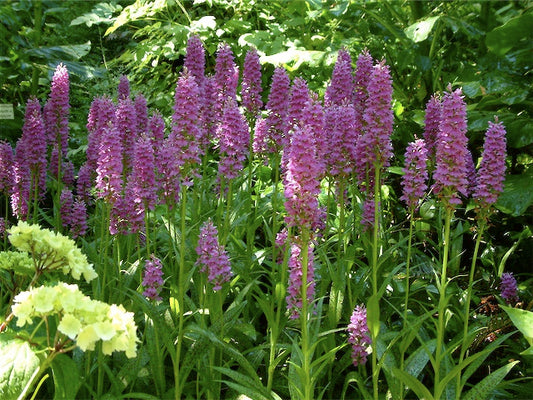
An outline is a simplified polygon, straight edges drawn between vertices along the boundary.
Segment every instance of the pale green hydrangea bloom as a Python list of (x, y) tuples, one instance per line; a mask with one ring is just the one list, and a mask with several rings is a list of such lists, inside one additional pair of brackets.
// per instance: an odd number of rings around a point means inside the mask
[(32, 275), (35, 271), (33, 261), (27, 252), (13, 251), (4, 251), (0, 253), (0, 268), (13, 271), (17, 274), (26, 275)]
[(23, 221), (19, 221), (17, 225), (12, 227), (8, 230), (10, 243), (19, 250), (30, 253), (35, 261), (35, 267), (40, 270), (49, 270), (61, 269), (64, 274), (71, 274), (73, 278), (79, 280), (82, 274), (87, 282), (97, 277), (92, 265), (88, 263), (87, 258), (76, 245), (73, 240), (65, 236), (47, 229), (43, 229), (38, 225), (31, 225)]
[(134, 321), (133, 313), (126, 311), (122, 305), (110, 305), (101, 301), (93, 300), (81, 293), (76, 285), (69, 285), (65, 283), (60, 283), (55, 286), (41, 286), (19, 294), (14, 298), (13, 313), (17, 318), (17, 326), (21, 327), (28, 323), (32, 324), (32, 318), (45, 316), (58, 315), (60, 320), (57, 330), (76, 342), (77, 346), (83, 351), (95, 349), (95, 345), (98, 340), (102, 340), (102, 347), (103, 353), (109, 355), (115, 351), (124, 351), (128, 358), (136, 357), (137, 351), (137, 327)]

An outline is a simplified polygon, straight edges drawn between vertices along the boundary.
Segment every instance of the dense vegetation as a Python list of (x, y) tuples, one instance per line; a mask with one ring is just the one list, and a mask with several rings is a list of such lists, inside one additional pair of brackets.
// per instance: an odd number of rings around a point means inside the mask
[(533, 7), (530, 1), (500, 2), (206, 1), (7, 1), (0, 4), (1, 23), (0, 84), (2, 103), (14, 105), (14, 119), (1, 120), (0, 174), (1, 240), (0, 249), (0, 393), (2, 397), (69, 398), (280, 398), (505, 399), (530, 397), (533, 339), (532, 331), (533, 103), (531, 84)]

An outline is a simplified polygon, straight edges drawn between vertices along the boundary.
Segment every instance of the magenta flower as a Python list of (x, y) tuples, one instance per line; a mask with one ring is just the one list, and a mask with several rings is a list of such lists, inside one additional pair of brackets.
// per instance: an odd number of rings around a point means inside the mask
[(229, 257), (223, 246), (218, 243), (218, 231), (210, 219), (201, 226), (196, 252), (199, 256), (196, 263), (200, 268), (200, 273), (208, 272), (208, 281), (214, 285), (213, 290), (217, 291), (221, 289), (223, 284), (230, 281), (232, 277), (232, 272)]
[(47, 151), (47, 141), (43, 118), (39, 101), (35, 98), (31, 98), (28, 102), (26, 108), (24, 123), (22, 130), (22, 135), (17, 144), (17, 149), (22, 152), (21, 156), (27, 164), (31, 172), (31, 192), (38, 190), (39, 197), (44, 196), (46, 189), (46, 183), (47, 161), (46, 157)]
[(263, 102), (261, 96), (262, 91), (261, 70), (261, 66), (258, 53), (257, 53), (256, 49), (251, 49), (246, 52), (243, 70), (243, 75), (241, 87), (241, 94), (243, 106), (253, 116), (258, 115), (263, 106)]
[(218, 115), (222, 115), (225, 103), (227, 98), (230, 97), (236, 101), (236, 96), (239, 77), (239, 69), (234, 60), (234, 55), (228, 44), (222, 44), (218, 49), (217, 53), (214, 79), (217, 92), (217, 103), (216, 108), (218, 112)]
[(14, 215), (19, 219), (26, 220), (29, 212), (31, 177), (30, 170), (21, 153), (24, 153), (16, 148), (15, 151), (14, 161), (11, 167), (13, 183), (10, 193), (11, 201), (11, 207)]
[(64, 187), (60, 195), (60, 211), (62, 226), (67, 229), (72, 223), (72, 209), (74, 201), (74, 197), (72, 192), (69, 188)]
[(125, 100), (130, 98), (130, 84), (128, 79), (126, 75), (122, 75), (119, 80), (119, 83), (117, 89), (117, 97), (118, 101)]
[(136, 129), (136, 133), (139, 134), (143, 133), (147, 133), (148, 121), (148, 110), (146, 98), (141, 94), (137, 94), (134, 100), (134, 105), (137, 125)]
[(161, 260), (151, 253), (150, 260), (146, 260), (144, 270), (142, 286), (144, 287), (143, 296), (144, 296), (153, 301), (159, 301), (163, 299), (160, 295), (162, 288), (164, 284), (162, 266)]
[(152, 210), (155, 206), (157, 198), (156, 187), (154, 151), (151, 140), (146, 135), (142, 135), (135, 145), (132, 163), (132, 170), (128, 178), (128, 184), (131, 185), (131, 192), (132, 198), (130, 198), (138, 212), (144, 214), (148, 210)]
[(166, 204), (170, 210), (179, 202), (180, 182), (180, 161), (174, 147), (168, 138), (167, 138), (159, 143), (155, 150), (155, 163), (156, 177), (158, 192), (158, 204)]
[(89, 165), (87, 160), (80, 168), (78, 172), (78, 176), (76, 182), (76, 190), (77, 194), (84, 202), (89, 203), (91, 202), (91, 189), (93, 185), (93, 173), (95, 176), (95, 173)]
[(255, 123), (253, 141), (252, 148), (254, 153), (258, 154), (262, 154), (266, 153), (267, 149), (266, 145), (267, 141), (268, 127), (265, 119), (261, 117), (257, 117)]
[(172, 116), (172, 129), (169, 138), (171, 144), (175, 149), (178, 165), (186, 170), (182, 178), (186, 180), (190, 178), (187, 173), (200, 163), (200, 158), (201, 152), (198, 141), (202, 136), (199, 113), (200, 109), (198, 87), (193, 76), (187, 73), (180, 75), (175, 92), (174, 112)]
[(506, 131), (504, 125), (495, 118), (495, 123), (489, 122), (489, 127), (486, 133), (483, 150), (482, 159), (479, 170), (477, 173), (477, 180), (473, 196), (476, 202), (483, 208), (487, 208), (496, 202), (499, 195), (503, 190), (503, 184), (505, 177), (506, 163), (505, 165), (506, 153)]
[(150, 136), (152, 140), (152, 146), (158, 146), (164, 140), (165, 134), (165, 122), (162, 115), (157, 111), (155, 111), (150, 118), (148, 124), (148, 128)]
[(501, 295), (500, 293), (501, 298), (505, 300), (507, 304), (515, 304), (518, 300), (518, 291), (517, 282), (512, 273), (503, 273), (501, 277), (500, 289)]
[(363, 122), (362, 120), (368, 96), (368, 86), (372, 75), (373, 65), (373, 60), (369, 52), (365, 49), (358, 57), (356, 64), (356, 67), (354, 81), (354, 98), (353, 103), (356, 111), (356, 115), (359, 120), (358, 126), (362, 126)]
[(115, 128), (122, 143), (123, 163), (125, 171), (129, 171), (131, 167), (131, 161), (133, 157), (134, 146), (139, 136), (137, 130), (137, 117), (134, 103), (130, 98), (126, 98), (119, 101), (115, 114)]
[(466, 196), (468, 193), (468, 181), (467, 177), (468, 169), (467, 165), (468, 161), (469, 153), (467, 148), (468, 140), (466, 136), (467, 127), (466, 112), (466, 104), (464, 103), (461, 88), (451, 92), (451, 86), (448, 87), (449, 92), (445, 93), (442, 102), (442, 112), (436, 149), (436, 168), (433, 176), (435, 183), (433, 187), (434, 191), (444, 203), (446, 207), (454, 208), (454, 206), (460, 204), (461, 200), (459, 194)]
[(63, 64), (59, 64), (56, 69), (52, 79), (50, 97), (45, 107), (44, 116), (45, 124), (49, 142), (61, 149), (61, 156), (66, 158), (68, 147), (68, 138), (69, 132), (68, 119), (70, 107), (69, 102), (69, 75), (67, 69)]
[(350, 323), (347, 328), (348, 334), (348, 342), (352, 344), (352, 358), (354, 366), (363, 365), (366, 363), (368, 354), (367, 349), (371, 342), (371, 340), (367, 324), (367, 311), (364, 305), (357, 305), (354, 310), (351, 316)]
[(220, 119), (217, 113), (218, 113), (217, 106), (218, 108), (217, 92), (215, 79), (212, 75), (205, 78), (203, 85), (203, 92), (200, 96), (200, 114), (201, 124), (200, 135), (198, 138), (198, 142), (201, 154), (206, 154), (209, 148)]
[(290, 84), (289, 76), (284, 68), (279, 67), (275, 69), (267, 104), (268, 116), (266, 117), (267, 133), (264, 144), (257, 145), (258, 148), (265, 148), (268, 153), (278, 152), (287, 143), (287, 132), (288, 128), (287, 123), (289, 102)]
[(86, 203), (81, 199), (75, 199), (72, 208), (72, 215), (71, 228), (70, 228), (72, 236), (75, 239), (80, 236), (84, 236), (87, 232), (88, 228), (87, 221), (87, 212)]
[(424, 132), (423, 136), (426, 144), (426, 148), (428, 152), (428, 157), (434, 164), (436, 152), (442, 109), (442, 105), (439, 96), (433, 95), (428, 102), (426, 106), (424, 124), (425, 122)]
[(195, 79), (198, 86), (202, 89), (205, 78), (205, 50), (202, 42), (199, 36), (193, 35), (188, 38), (186, 52), (184, 63), (184, 67)]
[[(97, 167), (97, 162), (99, 155), (99, 148), (105, 130), (115, 123), (115, 106), (111, 99), (106, 97), (102, 97), (100, 98), (95, 98), (92, 102), (88, 117), (88, 122), (86, 126), (88, 131), (88, 144), (86, 153), (87, 157), (87, 162), (90, 168), (94, 171)], [(91, 176), (95, 175), (91, 172)]]
[[(296, 77), (293, 82), (290, 90), (289, 101), (289, 106), (287, 118), (288, 127), (288, 134), (296, 129), (297, 126), (301, 126), (305, 117), (305, 109), (307, 105), (311, 100), (309, 89), (306, 81), (300, 77)], [(288, 137), (286, 141), (287, 143), (290, 139)]]
[(408, 144), (405, 154), (405, 165), (403, 170), (404, 174), (402, 177), (401, 183), (403, 190), (403, 195), (399, 198), (406, 203), (410, 210), (414, 210), (427, 191), (427, 181), (428, 177), (427, 166), (428, 152), (423, 139), (418, 139)]
[(359, 131), (356, 128), (356, 119), (355, 110), (353, 106), (347, 104), (340, 106), (331, 106), (325, 109), (325, 115), (327, 138), (327, 142), (326, 146), (327, 152), (326, 156), (327, 168), (332, 176), (339, 177), (348, 177), (352, 172), (356, 159), (356, 145)]
[(236, 102), (230, 97), (226, 102), (221, 123), (217, 131), (217, 135), (219, 142), (219, 148), (221, 154), (218, 169), (219, 176), (229, 180), (237, 177), (243, 169), (243, 165), (248, 155), (250, 138), (249, 128), (246, 119), (241, 113)]
[[(300, 315), (302, 304), (302, 280), (303, 274), (302, 265), (301, 248), (299, 244), (293, 243), (291, 246), (291, 252), (288, 264), (289, 274), (288, 284), (286, 300), (290, 319), (297, 319)], [(308, 246), (307, 284), (306, 296), (309, 304), (313, 301), (315, 290), (314, 268), (313, 265), (314, 259), (313, 248)]]
[(338, 55), (332, 75), (330, 84), (327, 88), (324, 97), (324, 102), (327, 107), (335, 105), (338, 106), (348, 104), (353, 104), (355, 85), (351, 57), (349, 53), (346, 49), (339, 49)]
[(10, 195), (14, 183), (13, 176), (14, 157), (13, 150), (12, 146), (6, 141), (0, 140), (0, 193), (4, 193), (8, 197)]
[(104, 132), (100, 146), (96, 172), (97, 174), (95, 187), (96, 187), (98, 198), (103, 198), (112, 205), (122, 193), (123, 179), (122, 146), (119, 134), (114, 126), (110, 126)]
[(298, 229), (307, 229), (312, 232), (320, 228), (323, 224), (324, 214), (323, 210), (319, 207), (318, 198), (320, 191), (320, 177), (324, 169), (323, 162), (318, 157), (315, 142), (307, 125), (301, 128), (297, 128), (292, 137), (290, 145), (286, 150), (288, 154), (284, 158), (285, 163), (283, 167), (283, 177), (285, 201), (285, 207), (287, 214), (285, 221), (289, 227), (295, 227)]

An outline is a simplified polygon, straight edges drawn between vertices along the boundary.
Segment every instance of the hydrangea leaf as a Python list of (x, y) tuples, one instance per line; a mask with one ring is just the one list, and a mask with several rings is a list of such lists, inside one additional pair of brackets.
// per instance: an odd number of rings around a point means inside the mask
[(33, 376), (38, 370), (40, 366), (40, 359), (33, 351), (28, 342), (20, 339), (11, 337), (5, 333), (0, 336), (0, 352), (2, 361), (0, 364), (0, 393), (3, 400), (17, 399), (24, 389), (30, 382)]

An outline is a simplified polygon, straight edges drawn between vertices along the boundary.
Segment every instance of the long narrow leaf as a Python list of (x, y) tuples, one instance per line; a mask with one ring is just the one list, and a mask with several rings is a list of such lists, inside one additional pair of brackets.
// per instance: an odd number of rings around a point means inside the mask
[(488, 398), (490, 394), (498, 385), (505, 377), (510, 371), (519, 361), (514, 361), (500, 368), (492, 373), (477, 384), (467, 394), (464, 398), (464, 400), (480, 400)]
[(396, 368), (392, 371), (402, 382), (414, 392), (415, 392), (420, 399), (429, 400), (434, 400), (434, 398), (427, 388), (416, 378), (404, 371)]

